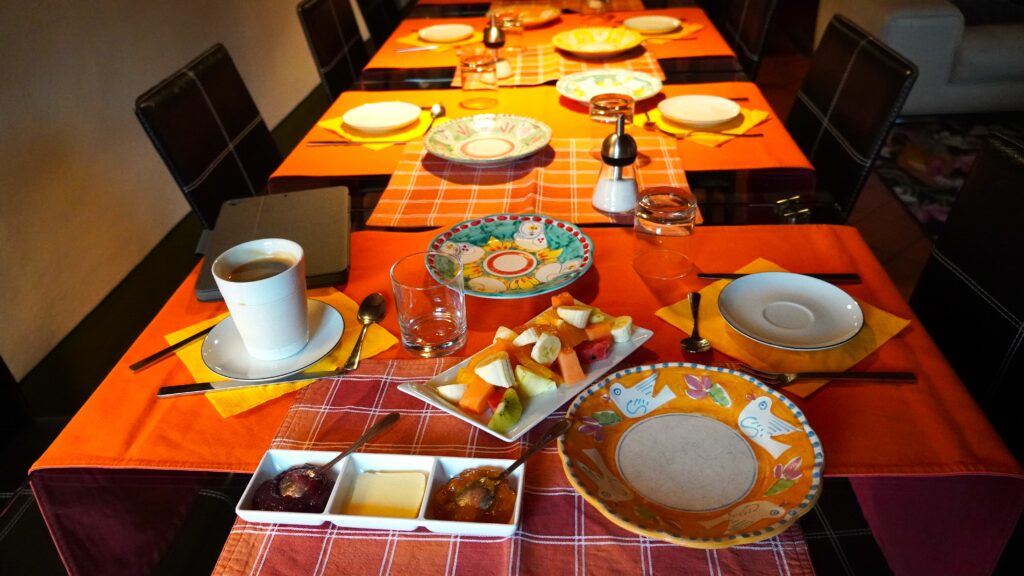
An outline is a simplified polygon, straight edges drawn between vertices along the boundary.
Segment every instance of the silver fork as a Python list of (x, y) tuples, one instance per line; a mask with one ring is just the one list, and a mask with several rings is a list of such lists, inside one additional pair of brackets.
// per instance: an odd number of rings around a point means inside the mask
[(916, 375), (911, 372), (825, 372), (827, 371), (790, 373), (784, 372), (773, 372), (761, 370), (739, 363), (736, 369), (754, 377), (770, 386), (784, 386), (798, 380), (816, 379), (839, 380), (878, 381), (903, 382), (916, 382)]

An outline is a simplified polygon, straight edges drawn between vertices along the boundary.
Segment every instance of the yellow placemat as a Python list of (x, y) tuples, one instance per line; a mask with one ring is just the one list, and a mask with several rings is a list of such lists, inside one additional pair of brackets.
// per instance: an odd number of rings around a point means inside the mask
[(646, 113), (646, 119), (643, 114), (637, 114), (634, 120), (635, 123), (644, 123), (648, 120), (652, 122), (663, 132), (679, 137), (683, 137), (688, 141), (711, 147), (717, 147), (733, 139), (732, 135), (743, 134), (765, 121), (769, 118), (769, 113), (765, 111), (741, 108), (739, 117), (725, 124), (706, 129), (710, 132), (704, 132), (696, 128), (688, 128), (664, 118), (658, 109), (653, 109)]
[(396, 40), (400, 43), (419, 47), (430, 46), (439, 46), (433, 52), (438, 53), (442, 53), (456, 47), (464, 45), (483, 42), (483, 35), (482, 31), (474, 31), (472, 35), (466, 39), (450, 43), (432, 42), (428, 42), (421, 40), (416, 32), (411, 33)]
[[(422, 137), (431, 126), (430, 111), (422, 111), (418, 120), (409, 127), (385, 134), (377, 134), (370, 136), (348, 130), (344, 126), (341, 117), (323, 120), (318, 122), (318, 126), (335, 133), (346, 139), (356, 142), (365, 142), (364, 147), (374, 150), (381, 150), (393, 145), (395, 141), (410, 141)], [(436, 123), (440, 123), (443, 119), (439, 118)], [(379, 142), (384, 140), (389, 142)]]
[[(361, 328), (356, 316), (358, 304), (346, 295), (333, 288), (322, 288), (309, 291), (308, 296), (329, 304), (341, 313), (345, 323), (343, 335), (337, 346), (326, 357), (304, 370), (308, 372), (333, 370), (346, 362)], [(206, 397), (223, 417), (228, 417), (245, 411), (287, 393), (307, 386), (311, 381), (305, 381), (206, 393)], [(224, 380), (223, 376), (216, 374), (207, 368), (201, 357), (201, 346), (189, 345), (177, 351), (177, 355), (186, 366), (197, 382)], [(369, 327), (362, 346), (361, 356), (366, 359), (382, 352), (398, 342), (397, 338), (379, 325), (375, 324)], [(176, 342), (204, 328), (215, 324), (227, 317), (226, 313), (219, 316), (193, 325), (165, 336), (168, 343)]]
[[(715, 349), (757, 369), (788, 372), (813, 371), (845, 371), (855, 365), (906, 327), (910, 321), (896, 316), (858, 300), (864, 314), (864, 327), (851, 341), (833, 349), (817, 351), (792, 351), (773, 348), (745, 338), (730, 328), (718, 310), (718, 297), (728, 280), (719, 280), (701, 290), (700, 324), (701, 334), (711, 341)], [(688, 333), (693, 326), (688, 299), (657, 310), (657, 316)], [(808, 380), (796, 382), (785, 387), (786, 391), (805, 398), (828, 382), (823, 380)], [(787, 271), (766, 259), (758, 259), (738, 270), (742, 273)]]
[[(663, 44), (671, 41), (680, 40), (688, 37), (704, 28), (703, 24), (687, 23), (683, 22), (678, 30), (672, 32), (661, 34), (643, 34), (645, 41), (657, 44)], [(619, 28), (628, 29), (623, 26), (619, 26)]]

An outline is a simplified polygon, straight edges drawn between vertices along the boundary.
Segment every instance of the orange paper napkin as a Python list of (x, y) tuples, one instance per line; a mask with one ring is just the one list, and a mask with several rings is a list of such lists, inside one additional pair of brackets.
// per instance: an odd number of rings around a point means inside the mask
[[(786, 372), (815, 371), (843, 371), (848, 370), (885, 343), (909, 324), (909, 320), (898, 317), (859, 300), (857, 300), (864, 313), (864, 328), (850, 341), (833, 349), (817, 351), (793, 351), (774, 348), (747, 339), (728, 326), (718, 310), (718, 296), (729, 281), (719, 280), (701, 290), (700, 327), (702, 335), (711, 341), (715, 349), (757, 369)], [(657, 310), (657, 316), (686, 332), (692, 329), (692, 317), (687, 299)], [(793, 383), (783, 389), (805, 398), (828, 382), (823, 380), (807, 380)], [(787, 271), (766, 259), (758, 259), (738, 270), (742, 273)]]
[(734, 139), (735, 135), (743, 134), (765, 121), (769, 118), (769, 113), (765, 111), (741, 108), (740, 117), (724, 124), (705, 128), (690, 128), (672, 121), (665, 118), (658, 109), (653, 109), (646, 113), (646, 119), (643, 114), (637, 114), (634, 120), (635, 124), (643, 124), (648, 120), (654, 123), (661, 131), (685, 140), (710, 147), (716, 147)]
[[(359, 305), (346, 295), (333, 288), (323, 288), (309, 291), (308, 296), (329, 304), (341, 313), (345, 324), (342, 338), (332, 351), (322, 359), (306, 369), (307, 372), (332, 370), (342, 365), (348, 358), (361, 327), (356, 315)], [(223, 417), (228, 417), (245, 411), (285, 394), (306, 387), (312, 380), (207, 393), (206, 397)], [(226, 379), (207, 368), (201, 357), (201, 346), (191, 345), (178, 350), (177, 354), (197, 382), (221, 380)], [(362, 346), (361, 358), (368, 358), (380, 353), (398, 342), (397, 338), (379, 325), (374, 324), (369, 327)], [(229, 315), (225, 314), (200, 322), (165, 336), (168, 343), (176, 342), (206, 327), (216, 324)]]

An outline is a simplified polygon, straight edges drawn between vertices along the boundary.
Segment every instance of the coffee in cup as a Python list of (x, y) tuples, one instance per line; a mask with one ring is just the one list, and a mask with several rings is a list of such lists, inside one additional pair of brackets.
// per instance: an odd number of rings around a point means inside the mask
[(260, 360), (278, 360), (298, 353), (308, 342), (308, 329), (304, 251), (298, 243), (284, 239), (260, 239), (243, 243), (227, 250), (214, 260), (212, 270), (216, 284), (229, 310), (234, 324), (249, 355)]

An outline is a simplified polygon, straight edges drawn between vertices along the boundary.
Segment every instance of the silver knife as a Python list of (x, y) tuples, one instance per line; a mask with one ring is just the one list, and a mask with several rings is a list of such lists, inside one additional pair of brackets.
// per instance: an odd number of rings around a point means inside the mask
[(428, 46), (422, 46), (405, 48), (395, 49), (394, 52), (399, 53), (435, 50), (440, 47), (436, 45), (430, 45)]
[[(808, 276), (832, 283), (860, 283), (861, 279), (859, 275), (855, 273), (807, 273), (802, 275)], [(739, 279), (749, 274), (742, 273), (698, 273), (698, 278), (707, 279)]]
[(340, 368), (336, 370), (298, 373), (268, 380), (254, 381), (229, 380), (205, 382), (190, 384), (164, 386), (159, 388), (156, 394), (158, 398), (164, 398), (204, 393), (208, 392), (278, 384), (342, 376), (349, 371)]

